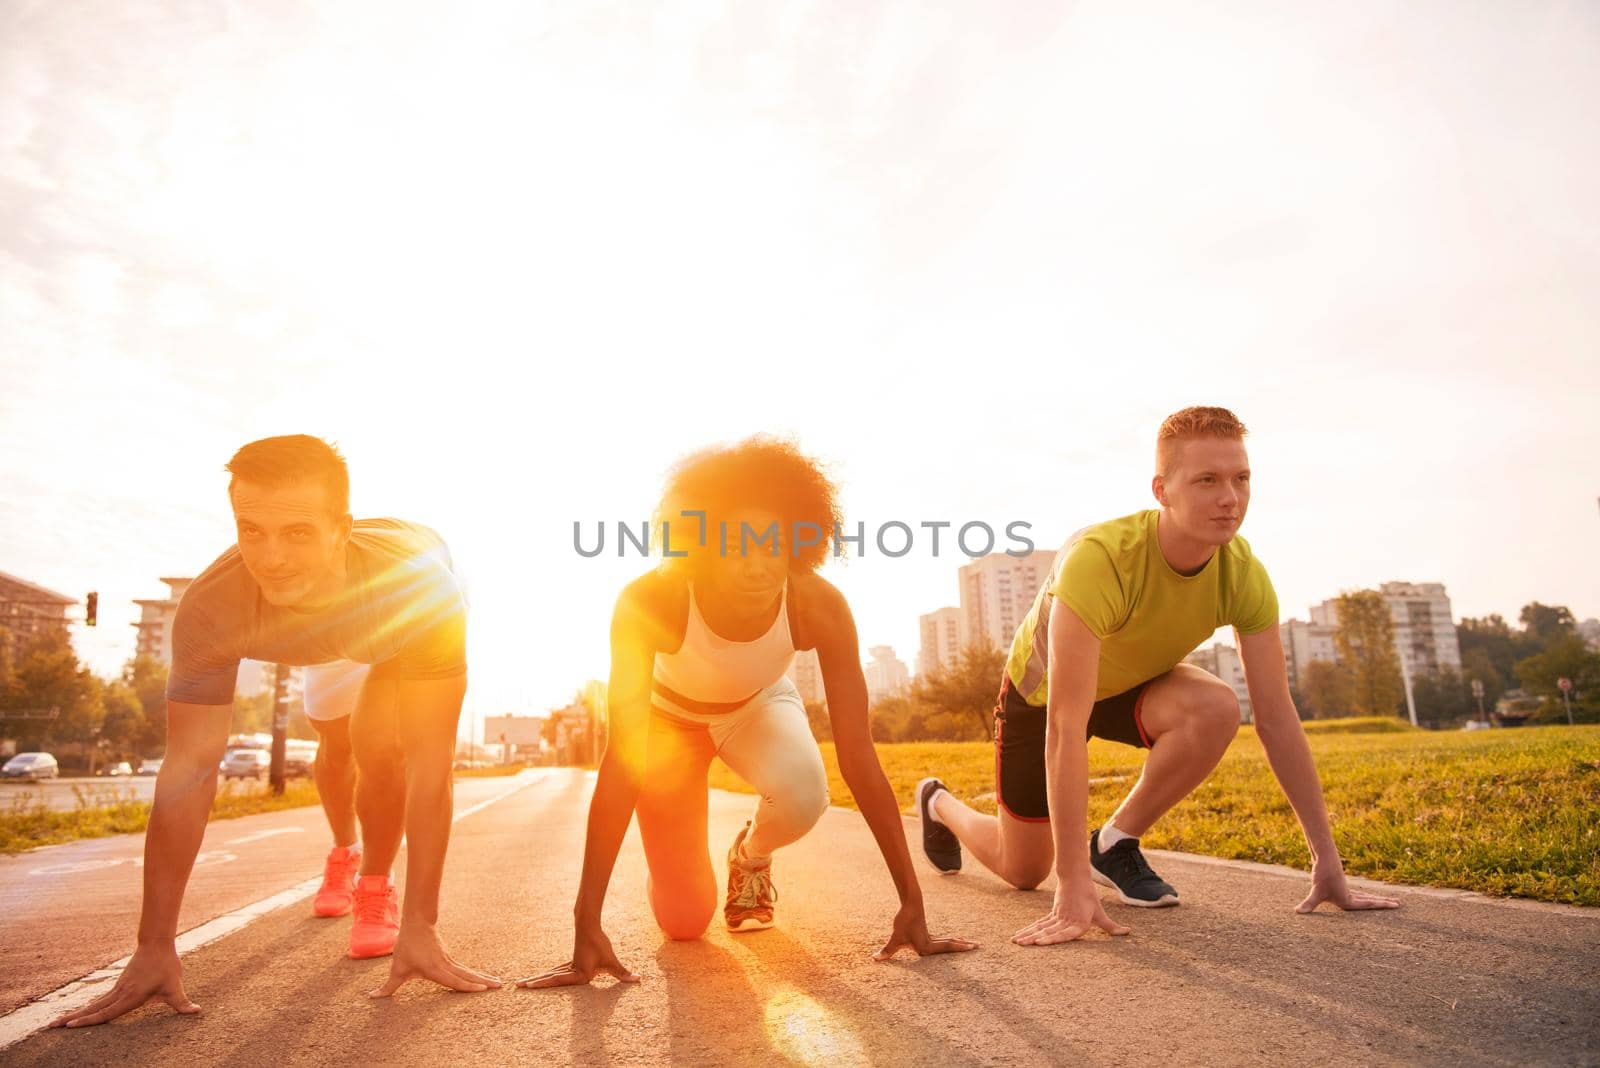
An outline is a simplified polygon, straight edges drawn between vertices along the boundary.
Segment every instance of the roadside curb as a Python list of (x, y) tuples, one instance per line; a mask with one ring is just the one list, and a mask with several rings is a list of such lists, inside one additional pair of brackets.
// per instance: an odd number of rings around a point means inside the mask
[[(1495, 907), (1584, 918), (1593, 921), (1600, 921), (1600, 907), (1595, 907), (1538, 901), (1524, 898), (1501, 897), (1463, 889), (1384, 882), (1349, 874), (1348, 881), (1353, 886), (1375, 892), (1395, 892), (1439, 899), (1456, 900)], [(1206, 866), (1226, 868), (1281, 878), (1303, 881), (1309, 878), (1309, 872), (1287, 866), (1165, 850), (1147, 849), (1147, 856)], [(901, 812), (901, 819), (913, 829), (919, 829), (918, 816)], [(830, 804), (829, 809), (858, 815), (856, 809)], [(732, 797), (752, 797), (756, 795), (733, 791), (717, 790)]]

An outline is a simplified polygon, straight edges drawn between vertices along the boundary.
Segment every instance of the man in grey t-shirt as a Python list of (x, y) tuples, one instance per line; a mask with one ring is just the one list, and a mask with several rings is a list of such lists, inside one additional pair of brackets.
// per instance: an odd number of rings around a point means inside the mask
[[(241, 448), (227, 466), (238, 541), (201, 574), (184, 594), (173, 624), (174, 659), (168, 686), (168, 750), (159, 776), (146, 838), (144, 891), (137, 949), (112, 991), (52, 1025), (79, 1026), (105, 1022), (158, 997), (183, 1014), (199, 1011), (185, 996), (175, 941), (179, 908), (214, 796), (218, 764), (228, 735), (235, 678), (242, 658), (310, 666), (308, 711), (330, 756), (318, 776), (330, 784), (327, 806), (336, 839), (340, 838), (339, 794), (350, 789), (337, 757), (354, 754), (354, 806), (361, 825), (360, 880), (354, 885), (351, 956), (394, 955), (389, 979), (376, 993), (387, 996), (410, 978), (425, 978), (457, 990), (485, 990), (501, 981), (455, 963), (436, 931), (439, 890), (451, 819), (451, 776), (456, 730), (466, 686), (465, 604), (442, 539), (425, 527), (390, 519), (353, 521), (348, 510), (348, 471), (339, 453), (319, 438), (296, 435), (255, 441)], [(402, 914), (390, 874), (403, 836), (409, 841), (406, 897)]]

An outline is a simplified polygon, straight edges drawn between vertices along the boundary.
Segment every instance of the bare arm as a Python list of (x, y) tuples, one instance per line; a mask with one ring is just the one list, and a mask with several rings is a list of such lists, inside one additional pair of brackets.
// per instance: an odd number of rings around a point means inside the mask
[(612, 663), (607, 692), (608, 726), (607, 746), (598, 770), (589, 812), (580, 885), (574, 910), (575, 938), (573, 957), (564, 965), (518, 983), (524, 987), (542, 987), (588, 983), (601, 970), (623, 981), (636, 981), (639, 977), (619, 962), (602, 927), (601, 914), (610, 879), (638, 799), (645, 762), (649, 723), (651, 686), (655, 652), (654, 625), (626, 593), (618, 601), (611, 629)]
[(1326, 899), (1345, 909), (1397, 907), (1398, 902), (1350, 890), (1343, 875), (1342, 861), (1333, 838), (1322, 787), (1300, 719), (1289, 692), (1284, 654), (1277, 625), (1247, 636), (1236, 631), (1252, 705), (1256, 731), (1274, 773), (1300, 823), (1313, 859), (1313, 891), (1298, 908), (1307, 913)]
[(1090, 883), (1090, 871), (1087, 847), (1087, 796), (1088, 792), (1087, 729), (1097, 685), (1100, 641), (1076, 613), (1059, 599), (1052, 599), (1049, 628), (1047, 722), (1045, 764), (1047, 794), (1058, 884)]
[(816, 647), (826, 693), (832, 731), (840, 771), (885, 860), (901, 903), (890, 939), (874, 957), (888, 959), (902, 946), (908, 946), (921, 955), (973, 949), (977, 944), (963, 939), (935, 939), (928, 936), (920, 886), (913, 868), (897, 800), (879, 761), (870, 733), (867, 690), (860, 659), (857, 631), (846, 599), (830, 584), (817, 582), (823, 596), (818, 599), (815, 621), (807, 630), (818, 635)]
[(1057, 881), (1052, 911), (1014, 936), (1012, 941), (1025, 945), (1048, 945), (1078, 939), (1095, 926), (1113, 934), (1126, 934), (1129, 929), (1109, 920), (1091, 880), (1087, 846), (1087, 728), (1097, 685), (1100, 641), (1079, 616), (1059, 599), (1053, 599), (1049, 621), (1047, 724), (1045, 750), (1046, 786)]
[(396, 714), (405, 759), (407, 871), (401, 926), (418, 925), (433, 928), (437, 923), (440, 890), (453, 813), (453, 761), (458, 723), (467, 685), (467, 675), (437, 680), (404, 680), (397, 683)]
[(405, 757), (405, 826), (407, 846), (407, 879), (400, 928), (387, 981), (370, 995), (387, 998), (412, 978), (429, 980), (458, 991), (477, 992), (500, 986), (500, 980), (457, 963), (446, 947), (437, 929), (439, 896), (453, 813), (452, 763), (458, 722), (467, 684), (466, 674), (450, 678), (431, 680), (401, 680), (396, 683), (396, 720)]
[(138, 935), (138, 948), (111, 991), (81, 1009), (57, 1019), (51, 1025), (75, 1027), (106, 1022), (158, 997), (181, 1013), (196, 1013), (200, 1009), (186, 998), (182, 988), (181, 969), (175, 945), (181, 903), (204, 833), (215, 792), (219, 761), (225, 748), (232, 705), (198, 705), (167, 701), (168, 737), (165, 757), (157, 777), (155, 795), (145, 837), (144, 889)]

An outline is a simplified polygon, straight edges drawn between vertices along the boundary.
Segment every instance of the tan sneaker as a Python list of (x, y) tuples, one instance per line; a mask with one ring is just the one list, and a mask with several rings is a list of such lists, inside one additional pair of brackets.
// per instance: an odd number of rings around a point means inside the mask
[(728, 857), (729, 871), (727, 897), (724, 912), (726, 924), (730, 931), (739, 932), (771, 928), (774, 923), (774, 904), (778, 897), (770, 876), (770, 858), (757, 863), (740, 857), (740, 848), (750, 831), (751, 823), (747, 822), (732, 844)]

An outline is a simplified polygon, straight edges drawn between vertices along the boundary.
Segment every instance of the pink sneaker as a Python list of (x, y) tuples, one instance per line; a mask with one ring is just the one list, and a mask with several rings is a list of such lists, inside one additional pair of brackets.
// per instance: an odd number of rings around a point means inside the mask
[(388, 876), (366, 875), (359, 878), (353, 893), (353, 909), (355, 916), (349, 939), (349, 956), (357, 960), (383, 956), (392, 953), (397, 940), (400, 922), (398, 896), (392, 880)]
[(360, 850), (347, 847), (335, 847), (328, 855), (322, 884), (313, 900), (314, 915), (321, 917), (337, 917), (351, 912), (353, 894), (361, 857)]

